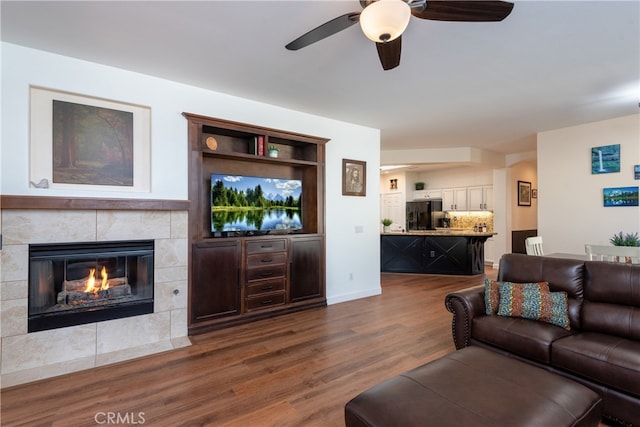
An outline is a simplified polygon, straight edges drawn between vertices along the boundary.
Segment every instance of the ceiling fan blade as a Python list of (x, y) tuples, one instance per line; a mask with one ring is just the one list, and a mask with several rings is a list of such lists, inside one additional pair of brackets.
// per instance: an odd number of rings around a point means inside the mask
[(381, 43), (376, 43), (379, 58), (381, 63), (384, 70), (388, 70), (392, 69), (396, 67), (400, 64), (401, 50), (401, 36), (389, 42)]
[(328, 37), (345, 29), (353, 25), (359, 21), (360, 12), (355, 12), (342, 15), (327, 22), (304, 34), (285, 46), (287, 50), (297, 50), (307, 46)]
[(412, 8), (412, 15), (424, 19), (444, 21), (477, 22), (494, 22), (501, 21), (509, 15), (513, 8), (514, 4), (506, 1), (494, 1), (472, 0), (468, 1), (458, 0), (427, 0), (424, 8)]

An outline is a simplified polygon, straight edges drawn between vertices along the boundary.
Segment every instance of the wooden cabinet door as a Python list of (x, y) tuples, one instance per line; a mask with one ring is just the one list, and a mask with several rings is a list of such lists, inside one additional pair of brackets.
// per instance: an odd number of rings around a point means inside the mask
[(311, 237), (309, 238), (291, 238), (290, 257), (290, 302), (294, 302), (312, 298), (323, 297), (325, 292), (324, 277), (323, 238), (319, 237)]
[(241, 246), (238, 240), (200, 243), (193, 245), (192, 260), (193, 275), (192, 280), (190, 316), (191, 323), (195, 323), (214, 319), (219, 317), (240, 314), (241, 306), (239, 274), (241, 261)]

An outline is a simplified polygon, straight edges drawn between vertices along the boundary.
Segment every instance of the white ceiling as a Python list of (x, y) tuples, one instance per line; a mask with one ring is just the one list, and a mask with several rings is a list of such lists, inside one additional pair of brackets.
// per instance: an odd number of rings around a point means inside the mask
[(505, 153), (534, 150), (536, 132), (638, 113), (640, 94), (640, 1), (516, 1), (512, 14), (500, 23), (464, 23), (428, 21), (412, 17), (403, 39), (401, 66), (391, 71), (382, 71), (373, 42), (367, 40), (357, 25), (298, 51), (286, 51), (284, 45), (311, 29), (339, 15), (362, 9), (358, 1), (124, 1), (14, 2), (1, 1), (1, 36), (3, 41), (92, 61), (309, 113), (382, 129), (382, 150), (448, 147), (474, 147)]

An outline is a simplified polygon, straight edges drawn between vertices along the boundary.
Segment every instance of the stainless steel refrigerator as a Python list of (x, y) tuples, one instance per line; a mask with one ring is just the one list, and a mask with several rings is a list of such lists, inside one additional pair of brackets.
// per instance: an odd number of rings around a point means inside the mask
[(433, 230), (438, 224), (439, 219), (444, 216), (442, 209), (442, 199), (430, 199), (432, 200), (420, 201), (412, 201), (406, 203), (406, 231), (417, 230)]

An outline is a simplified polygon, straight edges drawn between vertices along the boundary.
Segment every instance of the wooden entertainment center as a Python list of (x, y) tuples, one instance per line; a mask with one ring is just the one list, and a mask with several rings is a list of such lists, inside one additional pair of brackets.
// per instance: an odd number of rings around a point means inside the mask
[[(182, 113), (188, 121), (189, 161), (189, 243), (190, 247), (188, 331), (190, 335), (296, 311), (326, 305), (325, 282), (324, 188), (325, 182), (325, 145), (328, 139), (266, 128), (187, 113)], [(211, 176), (217, 174), (276, 177), (300, 180), (302, 184), (301, 211), (302, 229), (291, 233), (275, 230), (264, 232), (220, 232), (211, 230)], [(265, 156), (269, 147), (278, 149), (278, 157)]]

